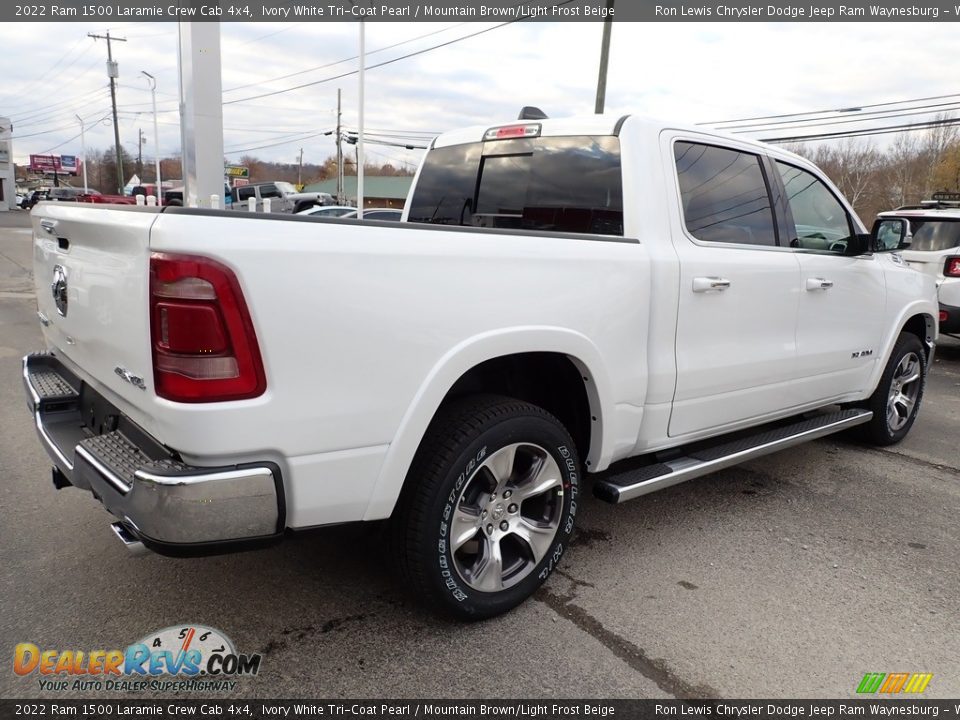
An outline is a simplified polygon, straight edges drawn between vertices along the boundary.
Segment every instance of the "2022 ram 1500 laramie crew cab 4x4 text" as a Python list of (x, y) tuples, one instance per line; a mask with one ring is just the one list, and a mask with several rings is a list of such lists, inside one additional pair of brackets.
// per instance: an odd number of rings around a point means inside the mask
[(810, 163), (782, 150), (717, 133), (635, 117), (528, 120), (452, 132), (436, 138), (417, 172), (402, 223), (387, 223), (179, 208), (94, 207), (47, 203), (33, 210), (38, 311), (48, 351), (24, 358), (24, 381), (39, 436), (55, 464), (54, 483), (87, 489), (118, 519), (113, 528), (124, 541), (174, 555), (219, 552), (273, 542), (286, 531), (335, 523), (389, 519), (398, 564), (413, 591), (436, 608), (466, 619), (505, 612), (531, 594), (549, 576), (569, 544), (587, 473), (601, 499), (620, 502), (800, 441), (856, 426), (873, 443), (890, 444), (904, 437), (916, 417), (937, 331), (935, 281), (878, 246), (831, 183)]

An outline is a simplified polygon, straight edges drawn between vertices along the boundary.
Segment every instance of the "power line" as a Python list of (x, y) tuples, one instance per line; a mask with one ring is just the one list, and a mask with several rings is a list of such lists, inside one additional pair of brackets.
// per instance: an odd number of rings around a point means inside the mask
[[(53, 85), (50, 87), (45, 88), (45, 92), (44, 99), (34, 102), (27, 103), (22, 109), (22, 114), (31, 114), (40, 110), (41, 106), (46, 110), (47, 99), (55, 90), (61, 87), (65, 84), (76, 85), (77, 81), (86, 76), (101, 60), (94, 58), (92, 62), (86, 66), (77, 74), (71, 76), (62, 83)], [(75, 97), (83, 97), (79, 95)]]
[[(357, 59), (359, 55), (355, 55), (350, 57), (327, 63), (307, 69), (268, 79), (229, 88), (222, 91), (225, 93), (254, 86), (268, 84), (276, 81), (290, 78), (330, 67)], [(459, 23), (459, 24), (446, 28), (428, 33), (368, 52), (368, 56), (414, 42), (421, 39), (452, 30), (468, 23)], [(272, 33), (256, 39), (258, 40), (279, 33)]]
[[(364, 67), (367, 70), (374, 69), (388, 65), (466, 40), (530, 18), (532, 15), (524, 15), (512, 20), (436, 45), (416, 51), (388, 60)], [(329, 82), (356, 74), (358, 70), (352, 70), (334, 76), (283, 89), (223, 102), (223, 105), (229, 105), (281, 94)], [(577, 0), (564, 0), (551, 7), (558, 7), (572, 3)]]
[(762, 142), (774, 143), (797, 142), (807, 140), (823, 140), (891, 134), (898, 132), (910, 132), (920, 130), (960, 125), (960, 118), (949, 118), (951, 119), (938, 120), (919, 123), (905, 124), (877, 128), (805, 135), (771, 138), (762, 138)]
[[(61, 62), (62, 62), (76, 49), (80, 47), (83, 39), (79, 37), (52, 65), (49, 69), (42, 73), (39, 78), (32, 80), (25, 81), (17, 90), (10, 92), (4, 92), (3, 94), (17, 97), (24, 94), (31, 84), (38, 82), (41, 78), (48, 76), (56, 70)], [(85, 50), (81, 51), (67, 66), (64, 71), (71, 67), (91, 49), (88, 45)]]
[[(835, 116), (844, 119), (828, 118), (818, 118), (807, 121), (799, 120), (786, 121), (775, 123), (754, 125), (734, 126), (722, 129), (739, 134), (746, 132), (758, 132), (770, 129), (777, 125), (792, 125), (788, 129), (800, 129), (810, 127), (818, 127), (856, 123), (881, 119), (886, 120), (919, 115), (928, 115), (934, 112), (942, 113), (960, 109), (960, 102), (950, 102), (892, 110), (878, 111), (862, 114), (858, 113), (853, 116)], [(738, 130), (733, 128), (745, 128)]]
[(281, 142), (273, 143), (247, 148), (223, 152), (226, 155), (233, 155), (260, 149), (280, 146), (299, 142), (308, 139), (332, 133), (334, 131), (332, 130), (323, 131), (310, 134), (303, 137), (295, 138)]
[(58, 108), (52, 113), (47, 113), (45, 117), (39, 117), (45, 113), (39, 113), (24, 120), (23, 119), (13, 121), (15, 126), (19, 128), (39, 126), (73, 115), (76, 111), (88, 106), (92, 103), (106, 98), (107, 94), (105, 86), (97, 92), (87, 95), (83, 98)]
[[(74, 141), (82, 135), (84, 131), (82, 131), (71, 138), (37, 154), (46, 154), (67, 144)], [(109, 116), (109, 112), (104, 115), (96, 122), (98, 123), (108, 118)], [(84, 157), (83, 161), (86, 163), (88, 158)]]
[(848, 112), (854, 110), (862, 110), (866, 108), (882, 107), (915, 102), (923, 102), (931, 100), (939, 100), (949, 98), (959, 98), (960, 94), (948, 94), (944, 95), (932, 96), (913, 99), (851, 106), (850, 108), (832, 109), (791, 113), (723, 120), (701, 122), (697, 125), (723, 125), (731, 123), (759, 120), (773, 120), (782, 118), (843, 112)]
[[(75, 123), (70, 123), (72, 124), (62, 126), (48, 130), (29, 134), (25, 135), (15, 135), (14, 138), (18, 140), (45, 135), (75, 126)], [(91, 115), (87, 117), (93, 117)]]

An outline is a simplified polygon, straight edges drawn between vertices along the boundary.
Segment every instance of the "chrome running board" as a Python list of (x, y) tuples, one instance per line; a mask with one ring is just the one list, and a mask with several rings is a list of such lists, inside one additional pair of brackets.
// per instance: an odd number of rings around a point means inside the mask
[(871, 421), (873, 414), (871, 410), (849, 409), (805, 419), (788, 425), (765, 430), (749, 436), (713, 445), (695, 444), (686, 452), (682, 449), (680, 457), (610, 475), (605, 474), (593, 484), (595, 496), (610, 503), (621, 503), (664, 488), (811, 440), (841, 431)]

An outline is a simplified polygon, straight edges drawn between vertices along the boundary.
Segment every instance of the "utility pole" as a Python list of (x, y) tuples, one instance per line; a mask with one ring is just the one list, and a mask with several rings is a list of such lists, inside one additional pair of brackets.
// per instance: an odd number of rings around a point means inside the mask
[(81, 144), (83, 168), (83, 173), (84, 193), (89, 192), (87, 169), (87, 160), (85, 146), (85, 127), (83, 119), (79, 115), (75, 115), (81, 127)]
[(337, 127), (336, 131), (337, 153), (337, 203), (341, 205), (345, 204), (343, 185), (343, 180), (344, 176), (343, 169), (343, 157), (341, 141), (341, 91), (339, 88), (337, 94), (338, 99), (337, 108)]
[(116, 80), (118, 76), (118, 65), (112, 59), (111, 41), (126, 42), (126, 38), (119, 38), (111, 37), (108, 29), (105, 36), (89, 33), (88, 36), (95, 40), (100, 39), (106, 39), (108, 53), (107, 70), (110, 81), (110, 87), (115, 144), (117, 179), (117, 192), (122, 195), (124, 185), (122, 161), (117, 112), (116, 101)]
[(609, 50), (614, 0), (606, 0), (606, 13), (602, 35), (601, 54), (596, 97), (595, 106), (595, 114), (602, 114), (604, 110)]
[(302, 175), (303, 153), (303, 148), (300, 148), (298, 164), (298, 192), (302, 185)]
[(142, 128), (138, 128), (138, 149), (137, 172), (138, 178), (139, 176), (142, 184), (143, 163), (142, 158), (142, 148), (144, 136), (143, 133)]

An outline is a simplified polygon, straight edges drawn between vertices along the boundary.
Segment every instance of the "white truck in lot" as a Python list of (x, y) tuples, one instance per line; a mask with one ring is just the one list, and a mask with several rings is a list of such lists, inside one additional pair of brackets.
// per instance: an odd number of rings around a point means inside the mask
[(548, 577), (569, 545), (587, 476), (600, 499), (621, 502), (799, 442), (854, 427), (870, 442), (889, 445), (905, 437), (916, 417), (936, 339), (938, 310), (934, 278), (910, 269), (894, 249), (909, 230), (900, 218), (869, 235), (837, 189), (809, 162), (779, 149), (706, 130), (635, 117), (525, 120), (446, 133), (433, 142), (418, 171), (400, 224), (209, 210), (41, 204), (33, 213), (37, 299), (47, 351), (24, 357), (23, 379), (39, 437), (54, 462), (53, 484), (88, 489), (115, 518), (114, 531), (128, 545), (180, 556), (259, 547), (293, 530), (354, 521), (388, 521), (392, 548), (409, 588), (435, 608), (463, 619), (487, 618), (521, 603)]

